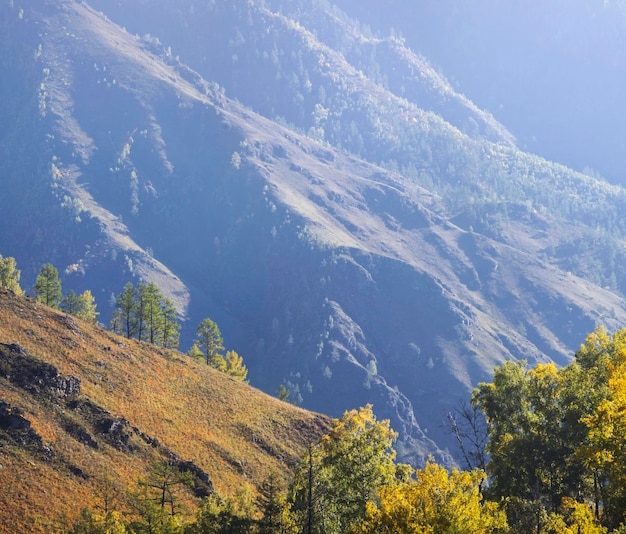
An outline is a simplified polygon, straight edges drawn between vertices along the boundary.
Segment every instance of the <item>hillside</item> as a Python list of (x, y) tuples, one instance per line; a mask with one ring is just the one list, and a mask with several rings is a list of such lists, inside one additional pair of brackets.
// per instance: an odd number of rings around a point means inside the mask
[(429, 454), (451, 465), (455, 446), (441, 425), (447, 413), (504, 359), (566, 363), (588, 332), (601, 323), (612, 331), (626, 323), (625, 190), (522, 151), (508, 129), (461, 94), (400, 39), (374, 37), (326, 2), (280, 2), (180, 1), (77, 2), (37, 0), (27, 4), (17, 1), (0, 5), (0, 178), (7, 194), (0, 196), (0, 252), (16, 258), (27, 290), (41, 264), (51, 261), (61, 271), (65, 289), (93, 291), (104, 323), (111, 315), (111, 299), (128, 280), (154, 281), (177, 306), (183, 325), (183, 349), (187, 349), (198, 322), (208, 315), (219, 324), (227, 345), (243, 356), (253, 385), (273, 394), (284, 383), (303, 407), (334, 416), (368, 402), (401, 433), (401, 458), (421, 465)]
[(596, 0), (577, 2), (562, 0), (550, 2), (513, 3), (494, 0), (478, 0), (459, 3), (448, 0), (437, 2), (393, 0), (382, 6), (375, 0), (336, 0), (336, 4), (362, 23), (385, 35), (392, 30), (406, 39), (407, 46), (423, 54), (455, 82), (455, 87), (463, 91), (480, 108), (490, 110), (515, 136), (524, 149), (579, 170), (600, 174), (613, 183), (626, 184), (621, 155), (626, 145), (626, 133), (620, 118), (626, 110), (621, 96), (626, 88), (626, 10), (623, 2)]
[(328, 427), (328, 419), (283, 403), (177, 352), (161, 350), (147, 344), (114, 336), (106, 330), (74, 319), (30, 300), (0, 289), (0, 459), (3, 489), (0, 493), (0, 532), (49, 532), (60, 523), (64, 511), (71, 521), (85, 506), (102, 507), (103, 484), (111, 477), (124, 497), (124, 491), (134, 489), (139, 478), (146, 478), (150, 465), (165, 458), (193, 474), (197, 485), (182, 498), (190, 515), (201, 498), (213, 489), (230, 496), (245, 483), (258, 486), (272, 469), (286, 479), (309, 441), (318, 439)]

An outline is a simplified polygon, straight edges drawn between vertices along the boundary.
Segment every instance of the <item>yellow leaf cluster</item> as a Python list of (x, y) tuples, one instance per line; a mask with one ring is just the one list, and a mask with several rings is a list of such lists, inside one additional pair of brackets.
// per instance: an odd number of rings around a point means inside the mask
[(361, 526), (361, 533), (398, 532), (409, 534), (431, 534), (448, 532), (491, 533), (506, 531), (507, 523), (504, 512), (499, 509), (495, 503), (483, 503), (479, 486), (485, 474), (477, 470), (471, 472), (454, 470), (450, 473), (444, 468), (429, 460), (424, 469), (416, 470), (416, 478), (410, 481), (382, 487), (379, 493), (379, 504), (368, 503), (366, 519)]

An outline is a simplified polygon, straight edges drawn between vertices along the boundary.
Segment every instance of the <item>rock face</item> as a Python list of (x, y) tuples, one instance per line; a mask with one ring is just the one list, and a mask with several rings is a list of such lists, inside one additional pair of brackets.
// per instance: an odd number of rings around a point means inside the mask
[[(182, 336), (188, 345), (200, 320), (208, 315), (219, 324), (227, 345), (244, 357), (253, 384), (274, 395), (281, 383), (302, 406), (337, 416), (345, 410), (369, 403), (400, 432), (402, 458), (419, 464), (430, 454), (452, 464), (451, 444), (441, 422), (479, 381), (488, 379), (494, 365), (510, 358), (565, 363), (588, 332), (601, 322), (611, 330), (626, 323), (624, 251), (621, 241), (606, 237), (615, 270), (604, 273), (586, 252), (572, 258), (562, 250), (597, 242), (595, 219), (598, 212), (619, 215), (626, 198), (624, 192), (517, 150), (507, 130), (444, 84), (425, 62), (393, 40), (378, 50), (406, 74), (390, 84), (416, 89), (402, 98), (370, 72), (354, 46), (363, 40), (331, 24), (313, 23), (310, 31), (279, 2), (210, 2), (80, 2), (35, 0), (23, 13), (15, 4), (0, 5), (0, 123), (15, 126), (2, 134), (0, 169), (10, 193), (0, 198), (0, 249), (24, 266), (53, 261), (65, 275), (64, 286), (93, 289), (105, 322), (110, 311), (106, 304), (129, 279), (155, 282), (187, 318)], [(22, 387), (70, 397), (78, 393), (80, 384), (50, 368), (36, 366), (28, 376), (15, 367), (3, 372)], [(137, 436), (114, 417), (88, 434), (113, 437), (120, 447), (130, 447)], [(222, 46), (210, 47), (200, 39), (215, 22), (223, 23)], [(166, 49), (156, 36), (170, 27), (187, 28), (171, 36), (175, 51)], [(263, 90), (251, 91), (245, 72), (253, 72)], [(17, 349), (2, 348), (3, 362), (18, 357)], [(211, 51), (230, 50), (217, 61)]]
[(18, 344), (6, 344), (0, 343), (0, 375), (6, 378), (18, 386), (34, 394), (43, 393), (54, 394), (66, 397), (80, 394), (80, 379), (72, 376), (62, 376), (55, 367), (31, 356)]

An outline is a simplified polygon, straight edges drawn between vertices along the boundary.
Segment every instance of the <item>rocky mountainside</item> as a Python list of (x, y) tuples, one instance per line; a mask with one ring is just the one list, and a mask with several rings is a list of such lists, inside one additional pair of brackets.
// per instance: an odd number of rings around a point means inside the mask
[(123, 2), (13, 1), (0, 4), (0, 95), (0, 177), (7, 193), (0, 198), (0, 251), (16, 258), (28, 282), (42, 263), (51, 260), (63, 274), (65, 288), (92, 289), (104, 318), (110, 313), (109, 300), (131, 278), (155, 281), (187, 320), (183, 337), (188, 343), (199, 320), (208, 315), (218, 322), (228, 345), (244, 356), (252, 383), (271, 394), (283, 383), (302, 406), (332, 415), (368, 402), (401, 433), (402, 457), (420, 464), (428, 454), (452, 463), (454, 450), (442, 423), (446, 414), (504, 359), (567, 362), (585, 335), (601, 322), (610, 330), (626, 324), (623, 224), (626, 191), (517, 150), (514, 137), (490, 115), (453, 90), (433, 68), (398, 40), (374, 38), (324, 2), (172, 2), (130, 0)]
[(258, 487), (272, 470), (287, 479), (309, 442), (317, 440), (328, 428), (328, 419), (283, 403), (181, 354), (112, 335), (108, 331), (74, 319), (30, 300), (0, 289), (0, 462), (4, 489), (0, 493), (0, 532), (50, 532), (60, 528), (63, 512), (71, 522), (84, 507), (101, 508), (107, 481), (115, 483), (115, 499), (123, 501), (128, 491), (136, 491), (138, 479), (145, 479), (152, 465), (165, 460), (182, 472), (190, 472), (194, 480), (193, 490), (179, 493), (189, 515), (197, 509), (200, 499), (214, 490), (230, 496), (245, 483)]
[(513, 132), (523, 148), (587, 173), (599, 173), (613, 183), (626, 184), (622, 154), (626, 146), (626, 134), (621, 118), (626, 110), (623, 94), (626, 88), (626, 7), (622, 1), (591, 0), (584, 2), (557, 0), (548, 3), (539, 1), (511, 3), (494, 0), (470, 0), (461, 4), (453, 0), (436, 1), (391, 0), (382, 7), (376, 0), (335, 0), (335, 4), (374, 29), (403, 35), (408, 46), (425, 55), (445, 73), (455, 80), (455, 87), (459, 88), (479, 106), (488, 109)]

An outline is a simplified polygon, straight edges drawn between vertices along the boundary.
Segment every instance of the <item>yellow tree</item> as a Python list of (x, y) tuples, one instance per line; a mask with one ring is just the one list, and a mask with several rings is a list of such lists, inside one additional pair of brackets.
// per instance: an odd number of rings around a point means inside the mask
[(227, 351), (226, 355), (224, 359), (225, 363), (225, 368), (224, 372), (239, 381), (246, 382), (248, 372), (247, 368), (243, 363), (243, 359), (236, 351), (230, 350), (232, 351)]
[(415, 534), (464, 533), (483, 534), (508, 532), (506, 515), (495, 503), (483, 502), (479, 486), (485, 475), (480, 471), (462, 471), (454, 470), (450, 474), (446, 469), (429, 460), (424, 469), (416, 470), (416, 479), (405, 482), (383, 486), (379, 489), (379, 505), (368, 502), (366, 518), (357, 532), (365, 534), (392, 533)]
[(570, 498), (563, 498), (560, 514), (551, 514), (543, 528), (541, 529), (540, 534), (605, 534), (607, 529), (598, 524), (595, 519), (592, 512), (586, 503), (580, 503)]
[(602, 331), (591, 341), (601, 341), (595, 345), (601, 352), (602, 366), (606, 376), (607, 391), (593, 413), (581, 419), (588, 428), (588, 442), (580, 449), (580, 453), (585, 459), (590, 468), (597, 473), (597, 487), (600, 493), (598, 500), (602, 502), (602, 507), (604, 514), (604, 522), (610, 526), (616, 526), (626, 519), (626, 463), (624, 459), (626, 455), (626, 329), (621, 329), (611, 338), (602, 335)]

